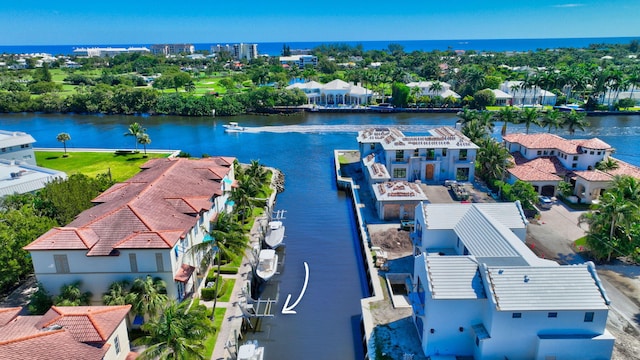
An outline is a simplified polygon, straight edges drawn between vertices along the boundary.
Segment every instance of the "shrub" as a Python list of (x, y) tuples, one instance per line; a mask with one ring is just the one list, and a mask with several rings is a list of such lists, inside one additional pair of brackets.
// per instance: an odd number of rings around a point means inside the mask
[(202, 300), (206, 301), (210, 301), (214, 299), (215, 295), (215, 287), (216, 286), (208, 288), (206, 287), (201, 290), (201, 296)]

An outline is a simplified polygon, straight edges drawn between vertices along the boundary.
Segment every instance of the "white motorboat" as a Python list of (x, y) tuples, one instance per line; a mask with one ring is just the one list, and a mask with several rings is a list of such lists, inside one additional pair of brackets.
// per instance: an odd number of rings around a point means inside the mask
[(258, 342), (255, 340), (252, 341), (250, 340), (244, 344), (239, 347), (237, 355), (237, 360), (263, 360), (264, 356), (264, 347), (258, 346)]
[(377, 105), (370, 105), (369, 108), (370, 110), (380, 112), (386, 113), (395, 111), (395, 106), (389, 103), (381, 103)]
[(246, 130), (246, 128), (241, 126), (236, 122), (229, 122), (229, 123), (222, 126), (225, 128), (225, 132), (241, 132)]
[(277, 270), (278, 256), (274, 249), (262, 249), (259, 253), (258, 259), (258, 263), (256, 267), (256, 275), (265, 281), (267, 281), (274, 276)]
[(270, 221), (268, 224), (268, 228), (265, 237), (265, 242), (268, 247), (272, 249), (276, 249), (278, 247), (283, 244), (285, 228), (281, 221)]

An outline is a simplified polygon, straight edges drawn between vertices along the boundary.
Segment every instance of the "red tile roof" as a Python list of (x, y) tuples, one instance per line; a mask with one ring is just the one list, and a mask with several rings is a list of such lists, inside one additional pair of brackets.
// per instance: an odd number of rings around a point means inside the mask
[(176, 275), (174, 276), (174, 280), (182, 282), (187, 282), (193, 273), (195, 269), (195, 267), (187, 264), (182, 264)]
[[(102, 359), (110, 346), (105, 343), (122, 322), (130, 309), (130, 305), (123, 306), (108, 306), (52, 307), (44, 316), (17, 316), (0, 327), (0, 359), (18, 360), (27, 359), (97, 359)], [(11, 310), (0, 310), (0, 314), (6, 314), (16, 309)]]
[(117, 255), (116, 249), (133, 248), (171, 248), (196, 225), (199, 211), (210, 209), (213, 204), (212, 198), (222, 194), (221, 180), (230, 172), (234, 159), (230, 157), (213, 157), (195, 160), (181, 158), (171, 159), (152, 159), (141, 166), (142, 171), (127, 181), (113, 186), (93, 200), (97, 205), (83, 212), (73, 221), (65, 227), (52, 229), (26, 247), (28, 251), (37, 250), (89, 249), (87, 256)]
[(0, 308), (0, 326), (4, 326), (5, 325), (12, 320), (19, 314), (22, 309), (21, 307), (13, 307), (11, 308)]
[(514, 166), (507, 170), (510, 174), (523, 181), (560, 181), (567, 171), (559, 160), (554, 156), (539, 157), (531, 160), (525, 158), (518, 152), (512, 153)]
[(612, 175), (625, 175), (633, 177), (640, 180), (640, 168), (636, 166), (630, 164), (618, 159), (613, 159), (618, 163), (618, 168), (616, 169), (605, 171)]
[(588, 181), (601, 181), (599, 182), (611, 181), (613, 177), (611, 175), (599, 170), (588, 170), (584, 171), (574, 171), (573, 173), (578, 176), (583, 178)]
[(606, 150), (611, 149), (611, 146), (598, 138), (586, 139), (565, 139), (554, 134), (545, 133), (529, 134), (515, 133), (513, 134), (507, 134), (503, 136), (504, 140), (511, 143), (518, 143), (528, 149), (556, 149), (567, 154), (579, 154), (583, 152), (578, 148), (583, 147), (596, 150)]

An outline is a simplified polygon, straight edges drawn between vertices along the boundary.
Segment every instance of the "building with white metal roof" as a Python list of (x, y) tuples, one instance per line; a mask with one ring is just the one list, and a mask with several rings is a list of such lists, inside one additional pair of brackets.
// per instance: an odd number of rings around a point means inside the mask
[(66, 179), (67, 175), (63, 172), (11, 160), (11, 161), (0, 159), (0, 197), (8, 195), (33, 192), (44, 188), (46, 184), (57, 179)]
[(414, 272), (409, 296), (413, 310), (413, 319), (426, 356), (458, 356), (479, 359), (606, 359), (611, 357), (615, 339), (606, 329), (609, 300), (592, 263), (562, 266), (552, 261), (538, 258), (525, 244), (527, 221), (523, 214), (520, 203), (454, 204), (421, 204), (416, 208), (415, 227), (411, 235), (414, 242)]
[(33, 148), (33, 145), (36, 141), (31, 135), (24, 132), (0, 130), (0, 159), (2, 159), (25, 162), (32, 165), (36, 165), (36, 161)]

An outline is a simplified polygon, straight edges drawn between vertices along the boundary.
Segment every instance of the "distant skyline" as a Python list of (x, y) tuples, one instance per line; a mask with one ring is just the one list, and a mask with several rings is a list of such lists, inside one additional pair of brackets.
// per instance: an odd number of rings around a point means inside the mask
[(64, 1), (7, 1), (0, 5), (0, 45), (85, 45), (177, 43), (290, 42), (321, 41), (416, 40), (554, 38), (630, 37), (640, 36), (640, 23), (636, 20), (640, 12), (640, 0), (578, 0), (562, 1), (544, 0), (521, 2), (463, 0), (434, 4), (413, 0), (396, 3), (378, 0), (359, 2), (295, 2), (278, 0), (266, 1), (246, 0), (242, 2), (218, 1), (192, 2), (171, 2), (142, 0), (92, 2)]

